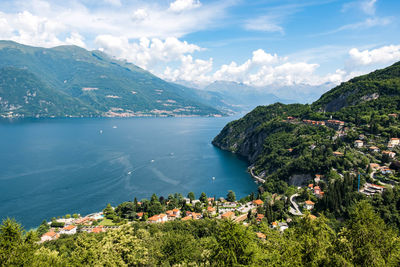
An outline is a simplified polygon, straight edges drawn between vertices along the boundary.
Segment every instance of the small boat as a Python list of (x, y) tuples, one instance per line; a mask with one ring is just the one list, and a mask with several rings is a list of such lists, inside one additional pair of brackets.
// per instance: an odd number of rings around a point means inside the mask
[(130, 171), (129, 170), (128, 175), (131, 175), (132, 171)]
[(102, 132), (104, 131), (100, 130), (100, 134), (104, 133)]
[(116, 126), (111, 127), (114, 129), (115, 129), (118, 127)]
[(173, 156), (174, 154), (175, 153), (171, 152), (170, 155)]
[(154, 162), (154, 159), (152, 159), (151, 162)]
[(217, 178), (213, 177), (212, 176), (212, 180), (215, 180)]

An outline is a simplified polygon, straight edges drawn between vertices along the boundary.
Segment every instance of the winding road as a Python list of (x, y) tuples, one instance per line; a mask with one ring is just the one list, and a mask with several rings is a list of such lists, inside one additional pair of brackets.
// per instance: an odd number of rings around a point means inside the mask
[(300, 195), (296, 193), (297, 194), (295, 194), (291, 196), (290, 197), (290, 201), (293, 206), (294, 207), (290, 207), (289, 212), (294, 215), (300, 216), (303, 215), (300, 211), (298, 205), (293, 199), (294, 198)]
[(261, 183), (265, 183), (266, 180), (258, 176), (256, 176), (253, 172), (254, 167), (250, 167), (249, 170), (251, 175), (256, 181)]

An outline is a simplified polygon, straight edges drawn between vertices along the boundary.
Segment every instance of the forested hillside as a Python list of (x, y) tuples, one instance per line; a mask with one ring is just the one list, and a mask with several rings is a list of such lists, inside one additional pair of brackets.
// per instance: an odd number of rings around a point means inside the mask
[[(169, 83), (134, 65), (126, 62), (116, 60), (99, 51), (90, 51), (74, 46), (62, 46), (48, 49), (23, 45), (9, 41), (0, 41), (0, 67), (2, 83), (0, 85), (0, 117), (30, 117), (101, 116), (123, 117), (138, 116), (188, 116), (192, 115), (211, 116), (224, 114), (207, 103), (209, 98), (214, 97), (214, 103), (221, 103), (215, 95), (204, 92), (200, 93), (196, 90)], [(219, 106), (229, 112), (229, 105)], [(21, 74), (28, 75), (25, 81)], [(57, 110), (53, 108), (58, 105)], [(29, 82), (34, 79), (34, 83)], [(45, 91), (46, 95), (41, 94)]]

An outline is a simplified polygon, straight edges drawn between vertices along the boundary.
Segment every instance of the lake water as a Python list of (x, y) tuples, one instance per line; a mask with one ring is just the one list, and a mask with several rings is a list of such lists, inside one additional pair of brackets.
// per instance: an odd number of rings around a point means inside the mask
[(73, 213), (87, 214), (103, 209), (108, 202), (114, 205), (137, 198), (149, 198), (153, 193), (166, 197), (171, 193), (179, 192), (186, 196), (189, 191), (194, 191), (197, 198), (203, 190), (210, 196), (226, 196), (228, 190), (233, 190), (239, 198), (257, 190), (257, 186), (246, 171), (248, 164), (232, 154), (211, 146), (211, 140), (232, 118), (154, 118), (98, 119), (66, 119), (20, 120), (12, 122), (0, 122), (0, 218), (14, 217), (28, 229), (38, 226), (42, 220)]

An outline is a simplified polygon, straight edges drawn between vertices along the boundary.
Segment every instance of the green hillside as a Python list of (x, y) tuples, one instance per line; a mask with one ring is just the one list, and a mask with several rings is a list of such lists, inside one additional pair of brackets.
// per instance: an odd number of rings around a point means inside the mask
[[(332, 89), (311, 105), (286, 105), (278, 103), (273, 105), (258, 107), (239, 120), (229, 123), (213, 141), (213, 144), (222, 149), (236, 153), (246, 158), (254, 174), (266, 180), (260, 187), (261, 192), (285, 194), (291, 192), (290, 185), (303, 186), (313, 182), (316, 173), (326, 178), (319, 184), (326, 194), (318, 203), (320, 210), (329, 211), (341, 216), (347, 213), (347, 207), (360, 195), (354, 194), (357, 187), (357, 173), (361, 173), (360, 187), (367, 183), (395, 186), (400, 185), (400, 177), (398, 156), (400, 152), (399, 146), (390, 144), (391, 138), (400, 138), (400, 62), (389, 67), (355, 78)], [(400, 227), (400, 214), (395, 207), (382, 217), (388, 222)], [(372, 171), (369, 164), (374, 164), (380, 168), (371, 175)], [(355, 141), (362, 143), (361, 147), (356, 146)], [(388, 173), (379, 171), (389, 169)], [(382, 207), (377, 205), (377, 210)]]
[[(2, 83), (2, 101), (19, 108), (11, 110), (3, 108), (1, 116), (27, 117), (38, 116), (61, 116), (65, 115), (80, 116), (143, 116), (154, 115), (158, 116), (221, 115), (220, 111), (206, 104), (204, 100), (196, 95), (194, 90), (166, 82), (132, 64), (112, 59), (100, 51), (90, 51), (74, 46), (62, 46), (49, 49), (26, 46), (7, 41), (0, 41), (0, 68), (11, 67), (29, 72), (37, 81), (35, 86), (37, 90), (47, 92), (48, 100), (53, 99), (52, 93), (58, 102), (51, 102), (51, 105), (60, 107), (70, 106), (73, 100), (75, 108), (55, 113), (53, 109), (45, 110), (39, 105), (41, 94), (36, 94), (37, 100), (26, 104), (21, 94), (21, 88), (16, 88), (16, 84), (12, 86), (7, 83)], [(10, 75), (14, 73), (6, 72), (2, 75), (3, 80), (13, 79), (13, 76), (3, 78), (3, 75)]]

